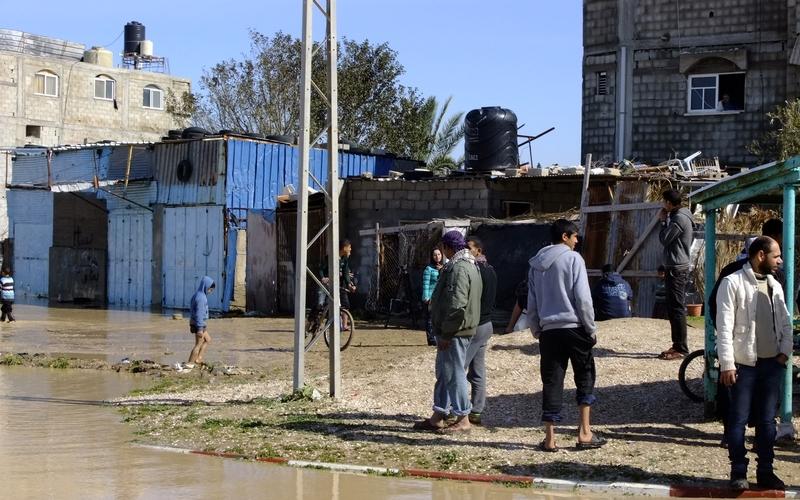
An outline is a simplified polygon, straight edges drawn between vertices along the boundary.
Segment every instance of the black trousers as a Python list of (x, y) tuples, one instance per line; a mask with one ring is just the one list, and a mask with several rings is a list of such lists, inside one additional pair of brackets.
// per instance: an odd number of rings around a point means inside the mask
[(5, 301), (5, 299), (0, 307), (0, 321), (4, 322), (8, 317), (8, 321), (14, 321), (14, 318), (12, 314), (13, 305), (13, 301)]
[(578, 405), (592, 405), (596, 399), (593, 393), (596, 377), (596, 370), (592, 350), (596, 341), (581, 328), (550, 329), (545, 331), (540, 335), (540, 370), (543, 386), (542, 421), (556, 423), (562, 421), (561, 412), (563, 401), (563, 392), (564, 380), (568, 362), (571, 362), (576, 388), (576, 399)]
[(686, 289), (689, 273), (688, 269), (681, 270), (673, 268), (667, 270), (665, 286), (666, 292), (667, 314), (671, 328), (672, 349), (678, 352), (685, 354), (689, 352), (687, 341), (686, 306)]

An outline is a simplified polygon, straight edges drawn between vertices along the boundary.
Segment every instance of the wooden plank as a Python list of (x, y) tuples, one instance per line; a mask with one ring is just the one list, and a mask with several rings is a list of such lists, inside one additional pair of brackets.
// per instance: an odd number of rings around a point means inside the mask
[(584, 210), (587, 205), (588, 205), (590, 176), (592, 156), (591, 154), (587, 154), (585, 158), (584, 173), (581, 196), (580, 209), (580, 228), (579, 233), (581, 236), (585, 236), (585, 231), (587, 223)]
[(626, 266), (637, 252), (652, 231), (658, 224), (660, 222), (659, 215), (657, 213), (636, 241), (630, 251), (625, 256), (617, 267), (616, 272), (621, 273)]
[(409, 231), (420, 230), (434, 227), (439, 224), (443, 224), (443, 221), (433, 221), (429, 223), (413, 224), (399, 226), (387, 227), (378, 229), (366, 229), (358, 231), (360, 236), (371, 236), (375, 235), (377, 230), (382, 234), (390, 234), (405, 231)]
[(582, 209), (582, 213), (600, 213), (624, 211), (654, 209), (663, 207), (661, 203), (644, 202), (642, 203), (620, 204), (587, 206)]

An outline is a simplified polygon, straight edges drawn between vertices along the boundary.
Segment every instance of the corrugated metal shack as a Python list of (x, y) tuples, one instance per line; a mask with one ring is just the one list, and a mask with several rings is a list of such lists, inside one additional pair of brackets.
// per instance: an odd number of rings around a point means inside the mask
[[(274, 213), (277, 195), (288, 185), (298, 183), (298, 151), (294, 146), (232, 136), (220, 136), (151, 144), (102, 144), (48, 149), (20, 148), (14, 152), (9, 197), (10, 237), (13, 241), (15, 278), (24, 297), (48, 297), (52, 300), (106, 302), (114, 306), (187, 308), (201, 276), (209, 275), (217, 282), (217, 293), (209, 297), (211, 309), (227, 310), (233, 302), (244, 307), (247, 296), (256, 305), (270, 289), (271, 274), (277, 267)], [(341, 177), (366, 173), (386, 175), (393, 164), (392, 158), (340, 152)], [(327, 151), (314, 150), (311, 157), (313, 174), (322, 182), (326, 182)], [(257, 221), (252, 235), (251, 260), (246, 257), (248, 220)], [(253, 287), (245, 291), (245, 276)]]
[(137, 182), (149, 183), (152, 146), (148, 144), (125, 145), (109, 144), (94, 144), (83, 146), (52, 148), (19, 148), (13, 152), (13, 166), (8, 195), (9, 237), (13, 244), (13, 269), (21, 298), (47, 297), (57, 301), (105, 303), (111, 293), (107, 286), (108, 259), (110, 246), (109, 225), (117, 211), (128, 206), (107, 201), (117, 199), (108, 192), (114, 190), (117, 183), (134, 190)]

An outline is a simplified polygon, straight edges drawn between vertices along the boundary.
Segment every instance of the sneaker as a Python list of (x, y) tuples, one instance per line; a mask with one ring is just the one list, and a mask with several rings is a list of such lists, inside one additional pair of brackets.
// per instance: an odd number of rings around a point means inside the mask
[(771, 471), (767, 473), (757, 473), (757, 484), (758, 488), (762, 489), (771, 490), (785, 490), (786, 486), (784, 482), (774, 474), (775, 473)]
[(729, 481), (728, 485), (731, 489), (742, 490), (746, 490), (750, 487), (749, 483), (745, 477), (732, 475)]
[(479, 413), (469, 413), (468, 418), (469, 422), (474, 425), (482, 425), (481, 422), (481, 414)]

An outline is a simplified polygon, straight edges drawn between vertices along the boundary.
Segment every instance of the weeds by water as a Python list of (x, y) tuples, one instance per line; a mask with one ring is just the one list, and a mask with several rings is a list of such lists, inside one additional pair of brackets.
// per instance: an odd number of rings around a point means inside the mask
[(17, 354), (9, 353), (10, 354), (5, 354), (0, 357), (0, 365), (11, 366), (18, 366), (24, 364), (23, 358)]

